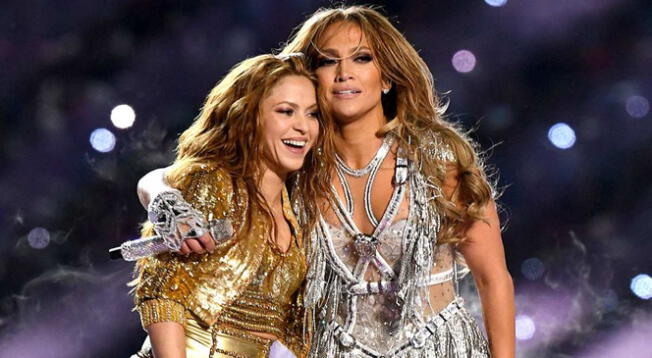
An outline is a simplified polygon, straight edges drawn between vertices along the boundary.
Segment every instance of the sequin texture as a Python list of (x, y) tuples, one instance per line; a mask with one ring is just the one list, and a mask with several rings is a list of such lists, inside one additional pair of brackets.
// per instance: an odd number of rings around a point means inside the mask
[[(384, 275), (370, 264), (360, 276), (360, 257), (356, 254), (351, 233), (335, 221), (322, 219), (310, 238), (310, 266), (305, 304), (315, 310), (314, 334), (311, 350), (311, 357), (342, 358), (398, 357), (419, 358), (486, 358), (490, 356), (487, 341), (474, 320), (464, 308), (463, 302), (456, 291), (456, 280), (465, 269), (456, 259), (457, 254), (454, 247), (447, 244), (437, 245), (437, 232), (439, 228), (439, 214), (430, 202), (435, 190), (418, 169), (418, 163), (410, 163), (408, 177), (405, 184), (408, 188), (408, 218), (394, 222), (378, 238), (378, 252), (396, 275)], [(426, 154), (450, 162), (454, 157), (449, 147), (437, 142), (425, 148)]]
[(140, 312), (143, 326), (162, 321), (174, 321), (185, 325), (186, 313), (190, 312), (203, 327), (213, 327), (214, 331), (230, 327), (238, 330), (271, 333), (300, 357), (308, 348), (303, 336), (303, 323), (301, 290), (307, 267), (301, 241), (301, 230), (294, 217), (286, 190), (283, 194), (283, 211), (292, 228), (293, 240), (287, 253), (282, 253), (272, 246), (265, 236), (269, 231), (267, 222), (256, 208), (252, 208), (250, 230), (245, 230), (244, 220), (247, 208), (247, 195), (242, 182), (235, 182), (224, 172), (216, 168), (208, 167), (187, 175), (187, 179), (178, 188), (192, 207), (199, 210), (208, 220), (227, 219), (231, 221), (236, 232), (233, 238), (219, 243), (213, 253), (195, 254), (185, 256), (167, 253), (141, 260), (137, 266), (138, 280), (134, 291), (136, 308)]

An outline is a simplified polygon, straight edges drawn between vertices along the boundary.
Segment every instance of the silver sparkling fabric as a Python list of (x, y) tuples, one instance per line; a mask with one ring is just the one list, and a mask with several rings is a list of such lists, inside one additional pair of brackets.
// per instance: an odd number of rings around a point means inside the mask
[[(135, 261), (150, 256), (165, 252), (170, 250), (168, 243), (164, 239), (159, 236), (153, 236), (134, 240), (126, 241), (120, 246), (122, 256), (125, 261)], [(217, 246), (224, 243), (234, 236), (234, 231), (230, 220), (226, 219), (218, 219), (209, 221), (209, 231)]]
[(146, 238), (124, 242), (120, 247), (122, 256), (125, 261), (133, 261), (169, 250), (168, 246), (165, 241), (159, 236), (155, 236)]
[(154, 231), (163, 239), (170, 250), (176, 251), (180, 249), (182, 243), (185, 239), (199, 237), (205, 233), (207, 228), (207, 224), (201, 212), (192, 207), (183, 197), (178, 190), (170, 190), (158, 194), (148, 206), (148, 217), (154, 227)]
[[(313, 309), (314, 333), (310, 357), (346, 358), (387, 357), (432, 358), (485, 358), (490, 356), (487, 341), (474, 320), (465, 310), (456, 290), (456, 281), (464, 267), (458, 263), (458, 254), (451, 245), (436, 245), (439, 217), (430, 200), (441, 191), (420, 174), (414, 165), (410, 165), (407, 185), (409, 185), (409, 218), (394, 222), (379, 238), (378, 251), (397, 274), (389, 290), (370, 289), (367, 294), (352, 293), (348, 287), (375, 284), (382, 276), (372, 264), (362, 278), (352, 275), (359, 260), (350, 233), (342, 227), (322, 219), (312, 235), (309, 256), (311, 263), (304, 303)], [(448, 318), (436, 326), (429, 324), (445, 312)], [(431, 274), (450, 279), (431, 281)], [(437, 282), (427, 287), (424, 282)]]

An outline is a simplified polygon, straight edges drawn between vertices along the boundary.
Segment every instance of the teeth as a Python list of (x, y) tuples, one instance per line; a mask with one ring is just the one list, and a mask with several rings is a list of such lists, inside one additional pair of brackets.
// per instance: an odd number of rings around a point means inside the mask
[(283, 143), (289, 145), (296, 147), (303, 147), (306, 145), (307, 141), (286, 140), (283, 140)]
[(352, 90), (344, 90), (342, 91), (336, 91), (337, 94), (352, 94), (357, 93), (360, 91)]

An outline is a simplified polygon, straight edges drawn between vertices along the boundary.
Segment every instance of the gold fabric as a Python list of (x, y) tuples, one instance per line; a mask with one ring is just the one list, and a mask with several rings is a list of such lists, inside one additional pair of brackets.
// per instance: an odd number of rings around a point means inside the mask
[[(226, 172), (211, 166), (204, 166), (185, 176), (186, 180), (178, 185), (186, 200), (209, 219), (230, 219), (237, 232), (233, 238), (217, 246), (213, 253), (182, 255), (167, 253), (141, 260), (137, 265), (138, 276), (135, 289), (135, 309), (139, 311), (143, 328), (155, 322), (174, 321), (189, 328), (186, 311), (191, 312), (199, 324), (207, 330), (212, 326), (217, 331), (231, 328), (268, 333), (275, 336), (298, 356), (304, 356), (307, 348), (303, 335), (303, 313), (300, 294), (307, 267), (302, 247), (301, 232), (291, 208), (286, 189), (283, 190), (283, 211), (293, 231), (293, 239), (288, 252), (283, 253), (265, 237), (271, 229), (259, 209), (253, 207), (249, 216), (247, 214), (247, 193), (242, 182), (232, 180)], [(245, 217), (249, 217), (249, 231), (244, 224)]]
[(198, 322), (191, 318), (186, 320), (185, 330), (186, 332), (186, 358), (208, 358), (215, 338), (215, 352), (212, 358), (225, 358), (229, 357), (246, 358), (267, 358), (272, 341), (251, 335), (246, 332), (232, 329), (218, 329), (213, 338), (210, 331), (200, 326)]
[[(208, 328), (202, 327), (190, 313), (186, 310), (185, 324), (184, 328), (186, 337), (186, 358), (209, 358), (212, 346), (215, 350), (211, 358), (268, 358), (270, 347), (274, 341), (255, 336), (245, 331), (223, 327), (217, 327), (213, 336)], [(132, 358), (154, 358), (150, 342), (148, 337), (144, 343), (140, 351), (130, 357)]]

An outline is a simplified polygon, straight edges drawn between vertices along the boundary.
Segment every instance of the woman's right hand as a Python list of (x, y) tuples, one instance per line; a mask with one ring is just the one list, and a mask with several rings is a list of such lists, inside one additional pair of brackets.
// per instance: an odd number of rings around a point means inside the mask
[[(142, 205), (147, 209), (152, 199), (162, 192), (176, 190), (168, 185), (165, 179), (165, 173), (170, 167), (166, 167), (153, 170), (140, 179), (138, 183), (137, 191), (139, 199)], [(212, 252), (215, 248), (215, 242), (208, 231), (198, 238), (188, 238), (183, 241), (178, 252), (185, 255), (192, 253), (196, 253), (201, 254), (207, 251)], [(187, 232), (190, 226), (179, 222), (179, 227), (180, 231)]]

